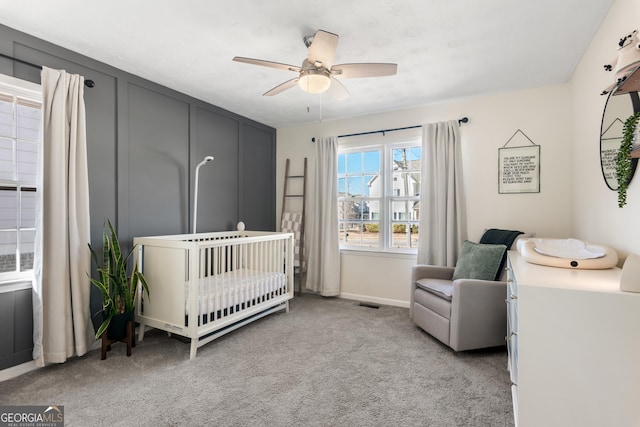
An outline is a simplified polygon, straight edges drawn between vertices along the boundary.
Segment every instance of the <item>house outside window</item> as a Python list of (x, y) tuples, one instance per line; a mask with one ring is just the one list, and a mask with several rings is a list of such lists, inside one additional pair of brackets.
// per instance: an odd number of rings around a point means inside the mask
[(369, 136), (353, 141), (340, 141), (338, 159), (338, 178), (339, 234), (341, 248), (374, 251), (416, 253), (418, 244), (419, 218), (420, 173), (422, 157), (421, 143), (418, 136), (396, 138), (390, 141), (388, 136)]
[(39, 91), (28, 90), (8, 83), (11, 79), (2, 79), (0, 83), (0, 283), (30, 280), (32, 275), (35, 248), (36, 218), (41, 189), (37, 185), (38, 169), (38, 160), (42, 146), (42, 127), (41, 96)]

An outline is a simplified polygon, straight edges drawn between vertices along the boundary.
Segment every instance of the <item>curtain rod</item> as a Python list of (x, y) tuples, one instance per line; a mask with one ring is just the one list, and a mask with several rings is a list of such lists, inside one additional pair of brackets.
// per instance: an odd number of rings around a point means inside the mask
[[(373, 131), (357, 133), (352, 134), (340, 135), (337, 137), (340, 138), (365, 135), (379, 133), (383, 133), (402, 130), (413, 129), (422, 127), (420, 124), (415, 126), (411, 126), (398, 128), (388, 129)], [(459, 124), (467, 123), (469, 121), (468, 117), (464, 117), (458, 120)], [(315, 138), (316, 137), (312, 138), (312, 142), (315, 142)]]
[[(0, 57), (3, 57), (32, 67), (42, 69), (42, 66), (40, 65), (35, 64), (1, 53), (0, 52)], [(95, 82), (94, 81), (89, 79), (85, 79), (84, 83), (87, 87), (91, 88), (95, 86)]]

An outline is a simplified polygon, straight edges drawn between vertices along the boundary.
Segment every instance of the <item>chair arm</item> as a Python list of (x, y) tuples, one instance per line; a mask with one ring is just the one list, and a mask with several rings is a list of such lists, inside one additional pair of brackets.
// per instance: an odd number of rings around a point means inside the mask
[(454, 267), (443, 266), (423, 265), (416, 265), (412, 267), (411, 279), (413, 283), (414, 282), (423, 278), (441, 279), (446, 280), (451, 280), (455, 269)]
[(412, 267), (410, 289), (410, 297), (409, 314), (411, 319), (413, 319), (413, 308), (415, 300), (415, 296), (414, 295), (416, 287), (415, 282), (421, 279), (426, 278), (449, 280), (453, 278), (454, 267), (426, 265), (419, 264)]
[(506, 282), (469, 279), (458, 279), (453, 282), (453, 289), (451, 313), (450, 345), (455, 351), (494, 346), (504, 345), (504, 337), (506, 333), (506, 300), (507, 286)]

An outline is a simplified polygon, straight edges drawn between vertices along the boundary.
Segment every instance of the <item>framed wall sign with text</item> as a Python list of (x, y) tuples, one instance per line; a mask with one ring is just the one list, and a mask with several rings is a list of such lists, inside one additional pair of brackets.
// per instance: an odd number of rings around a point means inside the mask
[(540, 193), (540, 146), (533, 144), (527, 146), (499, 148), (499, 194), (520, 193)]

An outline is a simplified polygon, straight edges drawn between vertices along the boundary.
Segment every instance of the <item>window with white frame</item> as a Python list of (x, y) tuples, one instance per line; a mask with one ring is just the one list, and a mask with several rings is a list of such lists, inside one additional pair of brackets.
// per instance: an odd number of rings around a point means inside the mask
[(0, 80), (0, 282), (30, 278), (34, 260), (37, 207), (40, 189), (37, 182), (38, 170), (38, 157), (42, 147), (42, 128), (41, 97), (39, 86), (3, 76)]
[(381, 251), (415, 253), (417, 249), (420, 207), (419, 202), (422, 153), (420, 137), (414, 133), (407, 135), (400, 135), (390, 139), (388, 135), (368, 135), (339, 142), (338, 167), (338, 178), (339, 234), (341, 248)]

